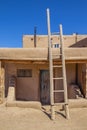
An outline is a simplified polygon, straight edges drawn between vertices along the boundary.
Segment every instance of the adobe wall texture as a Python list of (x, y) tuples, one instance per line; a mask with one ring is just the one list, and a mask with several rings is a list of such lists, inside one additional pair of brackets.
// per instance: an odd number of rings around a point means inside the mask
[[(39, 65), (35, 64), (30, 64), (14, 63), (7, 63), (5, 66), (6, 74), (5, 72), (5, 80), (6, 78), (5, 85), (6, 96), (8, 92), (9, 82), (9, 78), (14, 75), (15, 76), (17, 81), (16, 92), (16, 99), (22, 100), (35, 101), (40, 101), (40, 70), (48, 70), (48, 65), (40, 64)], [(69, 88), (70, 84), (74, 83), (75, 85), (76, 81), (76, 65), (74, 64), (67, 64), (66, 66), (67, 78), (67, 83)], [(17, 77), (17, 69), (32, 69), (32, 77), (27, 78), (23, 78)], [(63, 100), (63, 96), (62, 94), (60, 95), (55, 95), (55, 101), (59, 101)], [(59, 84), (56, 80), (55, 84), (55, 88), (59, 89), (62, 89), (62, 85), (61, 81)], [(57, 69), (55, 72), (55, 76), (59, 76), (61, 75), (61, 71), (60, 69), (57, 73)], [(60, 87), (58, 88), (57, 88), (57, 84)]]
[[(40, 71), (38, 70), (45, 69), (49, 68), (45, 65), (41, 65), (37, 66), (39, 65), (22, 64), (18, 63), (19, 64), (14, 63), (16, 64), (12, 63), (7, 63), (6, 66), (6, 76), (5, 80), (6, 79), (5, 83), (6, 87), (5, 92), (7, 96), (9, 84), (9, 78), (13, 75), (15, 76), (17, 81), (16, 92), (16, 98), (20, 100), (26, 100), (35, 101), (39, 101), (40, 99), (40, 95), (39, 97), (40, 93), (40, 86), (39, 82), (40, 83), (39, 79), (40, 75)], [(27, 77), (25, 78), (17, 77), (17, 69), (32, 69), (32, 77), (27, 78)]]
[[(67, 47), (87, 47), (87, 35), (78, 35), (74, 34), (72, 35), (64, 35), (64, 46)], [(38, 47), (47, 48), (48, 46), (48, 36), (46, 35), (37, 35), (36, 38), (36, 47)], [(24, 35), (23, 38), (23, 48), (34, 48), (34, 36), (32, 35)], [(53, 44), (58, 44), (56, 43), (60, 44), (60, 37), (56, 35), (55, 35), (51, 36), (52, 45)]]

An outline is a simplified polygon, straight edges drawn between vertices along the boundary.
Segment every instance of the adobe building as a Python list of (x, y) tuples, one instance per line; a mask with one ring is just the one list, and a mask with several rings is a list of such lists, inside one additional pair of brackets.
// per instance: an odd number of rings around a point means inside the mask
[[(49, 70), (48, 49), (48, 36), (46, 35), (37, 35), (36, 37), (32, 35), (24, 35), (23, 38), (23, 48), (0, 48), (0, 103), (18, 101), (32, 101), (39, 102), (43, 104), (50, 104), (50, 99), (49, 74)], [(65, 54), (66, 70), (67, 82), (68, 94), (68, 98), (77, 100), (79, 98), (86, 98), (87, 96), (87, 35), (78, 35), (75, 34), (71, 35), (64, 35), (64, 50)], [(60, 41), (60, 37), (56, 35), (53, 35), (51, 39), (52, 43), (52, 50), (54, 54), (58, 54), (59, 53)], [(62, 102), (64, 97), (62, 93), (58, 95), (56, 93), (55, 96), (55, 102)], [(54, 81), (55, 87), (58, 87), (62, 89), (62, 83), (60, 82)], [(57, 71), (55, 68), (54, 72), (54, 76), (59, 75), (57, 76), (61, 75), (61, 70)], [(56, 64), (60, 64), (60, 58), (56, 57), (58, 58), (53, 62)]]

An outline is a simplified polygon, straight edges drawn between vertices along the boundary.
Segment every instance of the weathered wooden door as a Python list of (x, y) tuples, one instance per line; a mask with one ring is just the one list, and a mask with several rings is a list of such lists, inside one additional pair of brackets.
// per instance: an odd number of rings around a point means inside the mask
[(50, 104), (50, 91), (49, 78), (49, 71), (47, 70), (41, 70), (40, 73), (40, 96), (41, 102), (43, 105)]

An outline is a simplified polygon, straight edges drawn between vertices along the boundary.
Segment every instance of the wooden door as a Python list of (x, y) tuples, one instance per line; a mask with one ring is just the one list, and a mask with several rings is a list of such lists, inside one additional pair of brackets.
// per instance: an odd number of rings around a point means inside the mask
[(50, 85), (49, 80), (49, 71), (47, 70), (41, 70), (40, 73), (40, 96), (41, 102), (43, 105), (50, 104), (50, 86), (49, 83)]

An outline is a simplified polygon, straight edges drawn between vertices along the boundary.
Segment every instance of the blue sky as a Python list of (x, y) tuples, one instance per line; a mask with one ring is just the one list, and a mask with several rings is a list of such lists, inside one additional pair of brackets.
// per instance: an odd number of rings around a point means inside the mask
[(51, 31), (54, 32), (58, 31), (58, 26), (60, 23), (64, 25), (63, 26), (64, 34), (71, 34), (77, 32), (75, 33), (82, 34), (87, 34), (87, 0), (0, 0), (0, 47), (22, 47), (22, 36), (26, 34), (33, 34), (34, 32), (34, 26), (38, 27), (37, 28), (37, 34), (47, 34), (46, 12), (47, 7), (48, 8), (50, 9), (51, 19)]

